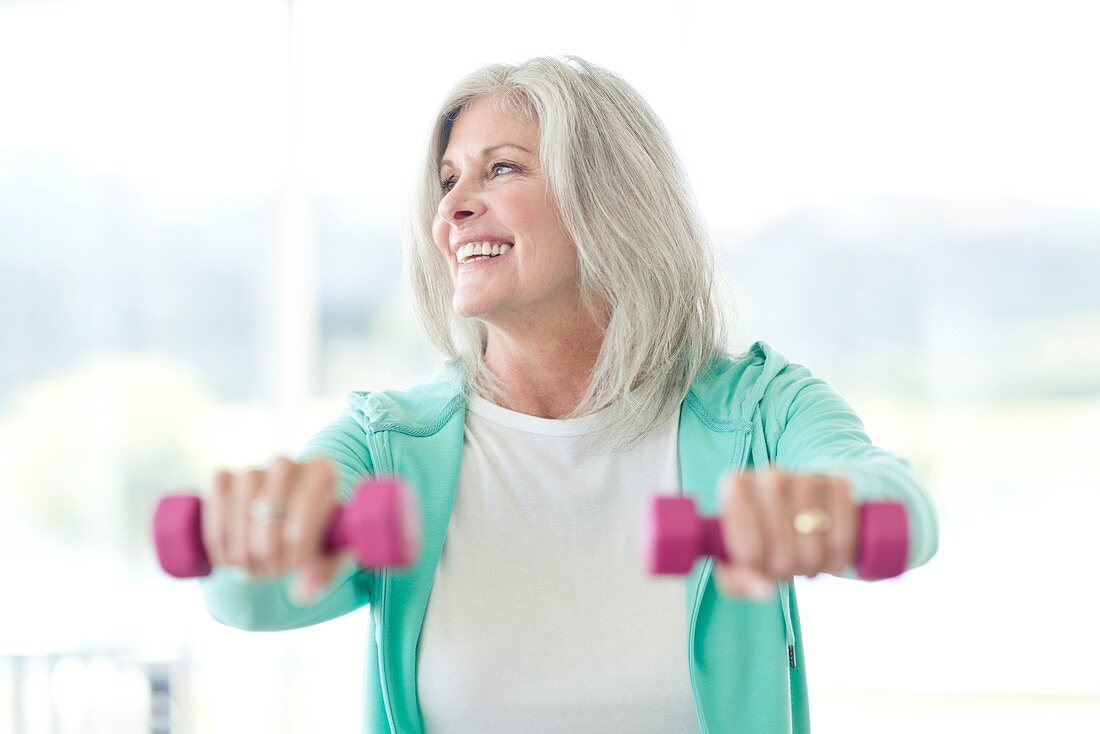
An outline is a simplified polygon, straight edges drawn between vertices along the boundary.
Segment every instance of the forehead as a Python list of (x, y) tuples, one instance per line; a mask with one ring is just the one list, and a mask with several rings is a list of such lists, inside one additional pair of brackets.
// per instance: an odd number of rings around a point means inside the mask
[(475, 99), (460, 114), (453, 124), (441, 162), (441, 166), (452, 165), (464, 158), (482, 158), (492, 152), (494, 148), (506, 145), (518, 146), (531, 153), (537, 152), (539, 131), (537, 123), (510, 109), (494, 96)]

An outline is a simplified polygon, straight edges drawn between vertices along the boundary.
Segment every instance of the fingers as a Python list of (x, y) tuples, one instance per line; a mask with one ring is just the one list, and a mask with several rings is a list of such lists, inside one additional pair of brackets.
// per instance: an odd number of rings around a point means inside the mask
[[(848, 482), (844, 477), (815, 474), (795, 475), (772, 467), (760, 473), (744, 473), (725, 477), (725, 502), (719, 516), (723, 539), (731, 557), (731, 563), (716, 565), (716, 578), (721, 589), (729, 595), (771, 598), (775, 580), (790, 580), (793, 575), (802, 575), (812, 578), (823, 572), (837, 574), (854, 561), (857, 543), (858, 506), (852, 502)], [(821, 510), (828, 516), (825, 526), (808, 532), (797, 532), (794, 521), (799, 512)]]
[[(202, 534), (208, 557), (213, 565), (234, 565), (245, 569), (251, 577), (283, 575), (292, 569), (311, 569), (307, 575), (322, 586), (332, 578), (340, 562), (340, 555), (323, 556), (324, 541), (337, 503), (336, 470), (330, 462), (318, 459), (300, 464), (280, 455), (274, 459), (267, 469), (253, 469), (236, 474), (222, 470), (215, 473), (212, 493), (202, 506)], [(250, 504), (260, 498), (283, 505), (285, 512), (282, 516), (252, 519)]]

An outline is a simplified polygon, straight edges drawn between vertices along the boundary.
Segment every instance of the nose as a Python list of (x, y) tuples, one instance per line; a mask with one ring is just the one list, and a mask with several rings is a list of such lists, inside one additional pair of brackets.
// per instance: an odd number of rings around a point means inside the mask
[(483, 214), (486, 208), (480, 197), (467, 185), (460, 180), (454, 184), (453, 188), (441, 199), (438, 210), (441, 217), (452, 224), (456, 224), (464, 220)]

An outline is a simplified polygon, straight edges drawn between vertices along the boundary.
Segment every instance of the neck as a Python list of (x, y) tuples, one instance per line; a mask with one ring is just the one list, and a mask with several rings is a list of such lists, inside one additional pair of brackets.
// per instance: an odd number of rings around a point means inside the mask
[(578, 312), (565, 317), (558, 316), (538, 326), (528, 323), (516, 328), (505, 328), (492, 323), (488, 324), (489, 335), (485, 356), (486, 365), (502, 384), (504, 395), (502, 407), (537, 417), (558, 419), (566, 415), (578, 405), (588, 387), (603, 340), (603, 330), (582, 307)]

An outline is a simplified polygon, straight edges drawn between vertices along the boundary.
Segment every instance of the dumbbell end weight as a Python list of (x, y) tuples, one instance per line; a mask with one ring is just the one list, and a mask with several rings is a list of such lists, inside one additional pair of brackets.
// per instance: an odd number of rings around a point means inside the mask
[[(699, 517), (693, 498), (684, 496), (659, 496), (651, 499), (644, 509), (642, 525), (645, 541), (646, 566), (650, 574), (682, 575), (688, 573), (699, 556), (712, 556), (724, 563), (730, 562), (717, 517)], [(900, 502), (874, 501), (862, 503), (859, 508), (857, 555), (855, 565), (860, 578), (870, 580), (891, 578), (904, 572), (909, 544), (908, 523), (904, 505)]]
[(871, 501), (859, 504), (858, 539), (856, 570), (859, 577), (868, 580), (875, 580), (895, 577), (903, 573), (906, 567), (909, 545), (909, 526), (905, 507), (901, 502)]
[(188, 578), (208, 575), (212, 569), (202, 538), (201, 519), (202, 502), (198, 496), (185, 494), (164, 495), (156, 506), (153, 519), (153, 534), (156, 553), (162, 569), (168, 574), (178, 578)]

